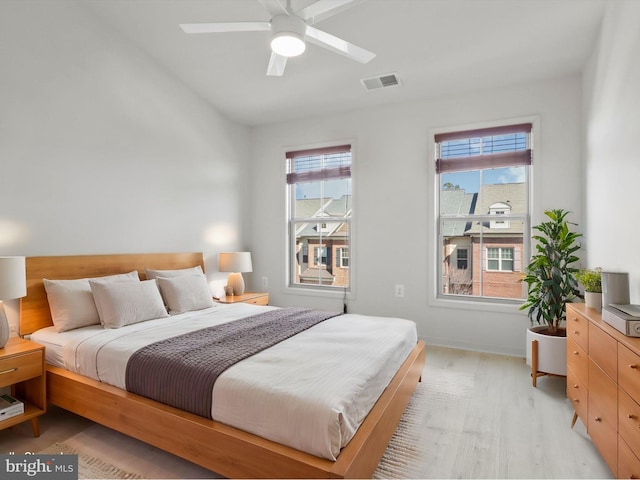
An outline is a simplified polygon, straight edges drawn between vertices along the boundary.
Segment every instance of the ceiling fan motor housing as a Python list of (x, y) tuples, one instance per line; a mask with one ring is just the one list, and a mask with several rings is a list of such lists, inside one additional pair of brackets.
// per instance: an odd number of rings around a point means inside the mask
[[(295, 56), (304, 52), (305, 46), (304, 39), (306, 31), (306, 23), (301, 17), (292, 14), (290, 15), (283, 14), (274, 16), (271, 20), (272, 37), (271, 44), (274, 51), (279, 54), (286, 56)], [(278, 42), (287, 40), (294, 43), (294, 47), (292, 51), (286, 53), (278, 51)]]

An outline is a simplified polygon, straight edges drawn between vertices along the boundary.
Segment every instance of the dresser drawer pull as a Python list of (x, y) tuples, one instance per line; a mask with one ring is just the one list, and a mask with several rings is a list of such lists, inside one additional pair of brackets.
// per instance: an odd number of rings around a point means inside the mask
[(577, 351), (573, 351), (574, 356), (575, 355), (578, 355), (580, 353)]
[(593, 419), (597, 422), (601, 422), (601, 417), (596, 417)]
[(578, 318), (577, 317), (573, 317), (573, 321), (578, 321)]
[(579, 398), (578, 400), (577, 398), (573, 400), (575, 403), (579, 403)]
[(17, 368), (10, 368), (12, 369), (3, 370), (5, 371), (0, 371), (0, 375), (10, 373), (17, 371)]
[(638, 366), (634, 364), (630, 364), (632, 365), (629, 365), (629, 368), (633, 369), (637, 369), (638, 367)]
[(576, 335), (579, 335), (580, 332), (576, 330), (575, 330), (572, 332)]
[(579, 385), (575, 384), (573, 386), (574, 390), (575, 389), (579, 388)]
[(632, 414), (628, 414), (627, 417), (629, 419), (635, 419), (636, 417), (636, 415)]

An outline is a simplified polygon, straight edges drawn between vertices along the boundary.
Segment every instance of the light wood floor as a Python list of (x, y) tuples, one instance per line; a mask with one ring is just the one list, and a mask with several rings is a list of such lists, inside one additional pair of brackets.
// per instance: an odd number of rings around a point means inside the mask
[[(565, 380), (557, 377), (540, 378), (536, 390), (531, 385), (529, 371), (523, 359), (428, 346), (424, 376), (441, 377), (447, 386), (438, 393), (437, 411), (429, 411), (420, 430), (423, 455), (421, 462), (420, 478), (612, 478), (610, 472), (593, 446), (580, 420), (571, 430), (572, 407), (565, 396)], [(0, 432), (0, 453), (37, 452), (57, 442), (80, 445), (102, 459), (150, 478), (213, 478), (214, 474), (183, 460), (52, 406), (41, 419), (41, 438), (32, 438), (29, 422)]]

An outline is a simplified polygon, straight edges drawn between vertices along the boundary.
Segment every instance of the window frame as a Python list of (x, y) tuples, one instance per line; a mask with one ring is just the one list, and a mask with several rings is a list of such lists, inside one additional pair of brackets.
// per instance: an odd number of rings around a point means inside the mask
[[(348, 273), (348, 286), (330, 286), (318, 284), (295, 283), (296, 244), (295, 240), (296, 232), (294, 226), (297, 219), (292, 218), (292, 214), (295, 210), (292, 190), (295, 186), (286, 181), (284, 197), (286, 207), (285, 220), (285, 236), (283, 244), (285, 248), (284, 277), (284, 289), (282, 293), (345, 299), (355, 299), (355, 287), (356, 283), (355, 266), (355, 258), (350, 254), (349, 259), (349, 267), (340, 267)], [(340, 141), (283, 148), (285, 162), (282, 161), (284, 177), (288, 176), (290, 172), (290, 167), (288, 155), (293, 152), (304, 151), (330, 151), (345, 145), (350, 146), (351, 154), (350, 176), (351, 182), (350, 215), (346, 218), (340, 218), (339, 222), (347, 224), (347, 234), (343, 242), (339, 244), (339, 248), (347, 247), (351, 254), (356, 234), (356, 229), (354, 221), (356, 200), (355, 199), (356, 143), (354, 139), (346, 139)], [(327, 267), (330, 263), (335, 264), (334, 256), (337, 250), (334, 244), (330, 254), (327, 247)], [(316, 218), (312, 221), (318, 225), (333, 223), (331, 218)], [(309, 247), (308, 260), (313, 261), (313, 251)], [(332, 178), (323, 178), (323, 180), (332, 180)], [(322, 232), (317, 238), (320, 239)]]
[[(428, 256), (428, 266), (429, 270), (428, 283), (429, 291), (428, 302), (431, 306), (500, 312), (512, 312), (523, 303), (522, 299), (465, 295), (443, 294), (443, 278), (444, 252), (441, 233), (442, 219), (440, 207), (441, 176), (436, 167), (438, 158), (436, 151), (437, 144), (435, 140), (436, 136), (445, 133), (459, 132), (459, 133), (488, 128), (497, 128), (524, 123), (531, 124), (531, 130), (529, 136), (529, 145), (532, 160), (530, 165), (525, 167), (526, 179), (526, 214), (521, 217), (510, 215), (508, 221), (522, 222), (523, 235), (522, 243), (518, 248), (518, 262), (522, 262), (522, 268), (528, 263), (531, 253), (531, 216), (534, 209), (534, 185), (535, 176), (534, 149), (540, 145), (540, 119), (537, 115), (495, 121), (446, 127), (433, 128), (428, 131), (429, 162), (428, 173), (433, 186), (433, 194), (429, 198), (429, 216), (432, 220), (427, 227), (429, 236), (433, 241), (434, 247)], [(478, 221), (488, 222), (496, 220), (496, 215), (477, 216)], [(503, 168), (499, 160), (498, 165), (491, 167), (485, 165), (484, 170), (494, 168)], [(451, 216), (450, 220), (457, 219), (457, 216)], [(514, 269), (516, 263), (514, 257)]]
[[(514, 269), (515, 257), (515, 247), (504, 247), (500, 246), (496, 247), (493, 247), (486, 247), (486, 270), (492, 272), (514, 272), (513, 267)], [(489, 267), (489, 262), (490, 260), (498, 262), (498, 268), (494, 269)], [(497, 258), (490, 257), (489, 252), (492, 250), (497, 250), (498, 254)], [(510, 262), (512, 265), (510, 269), (503, 268), (503, 261)], [(505, 257), (502, 253), (508, 251), (512, 252), (510, 258)]]

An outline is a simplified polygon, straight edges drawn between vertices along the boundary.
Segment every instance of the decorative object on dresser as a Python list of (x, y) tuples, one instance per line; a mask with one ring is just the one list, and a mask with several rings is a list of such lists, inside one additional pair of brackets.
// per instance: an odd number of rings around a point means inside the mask
[(566, 315), (566, 305), (571, 299), (579, 296), (578, 284), (574, 275), (579, 270), (571, 265), (579, 260), (575, 253), (581, 247), (577, 240), (582, 234), (571, 231), (570, 225), (577, 225), (565, 220), (570, 212), (559, 208), (543, 212), (550, 219), (532, 228), (541, 234), (531, 236), (537, 241), (536, 248), (537, 254), (533, 255), (529, 264), (526, 268), (523, 280), (528, 285), (528, 297), (519, 310), (528, 309), (528, 315), (532, 324), (536, 323), (541, 325), (527, 329), (527, 365), (531, 366), (532, 385), (536, 387), (537, 377), (544, 375), (566, 375), (566, 330), (560, 327)]
[(609, 304), (602, 308), (602, 319), (625, 335), (635, 337), (640, 337), (640, 305), (631, 305)]
[(0, 348), (4, 347), (10, 335), (10, 328), (4, 307), (3, 300), (11, 300), (21, 298), (26, 295), (25, 257), (10, 256), (0, 257)]
[(583, 287), (585, 291), (584, 297), (587, 308), (592, 308), (598, 311), (602, 311), (602, 288), (601, 277), (602, 269), (598, 267), (595, 269), (583, 269), (576, 273), (576, 277), (578, 281)]
[(574, 405), (573, 426), (578, 417), (583, 422), (591, 439), (616, 478), (640, 478), (640, 339), (626, 336), (603, 321), (600, 313), (581, 304), (569, 304), (567, 314), (567, 395)]
[(630, 304), (629, 279), (628, 272), (605, 272), (601, 272), (602, 294), (603, 307), (613, 304)]
[(228, 278), (228, 286), (231, 287), (232, 291), (231, 295), (244, 295), (245, 285), (242, 275), (243, 272), (252, 272), (252, 264), (250, 252), (224, 252), (219, 254), (219, 271), (224, 272), (230, 272)]

